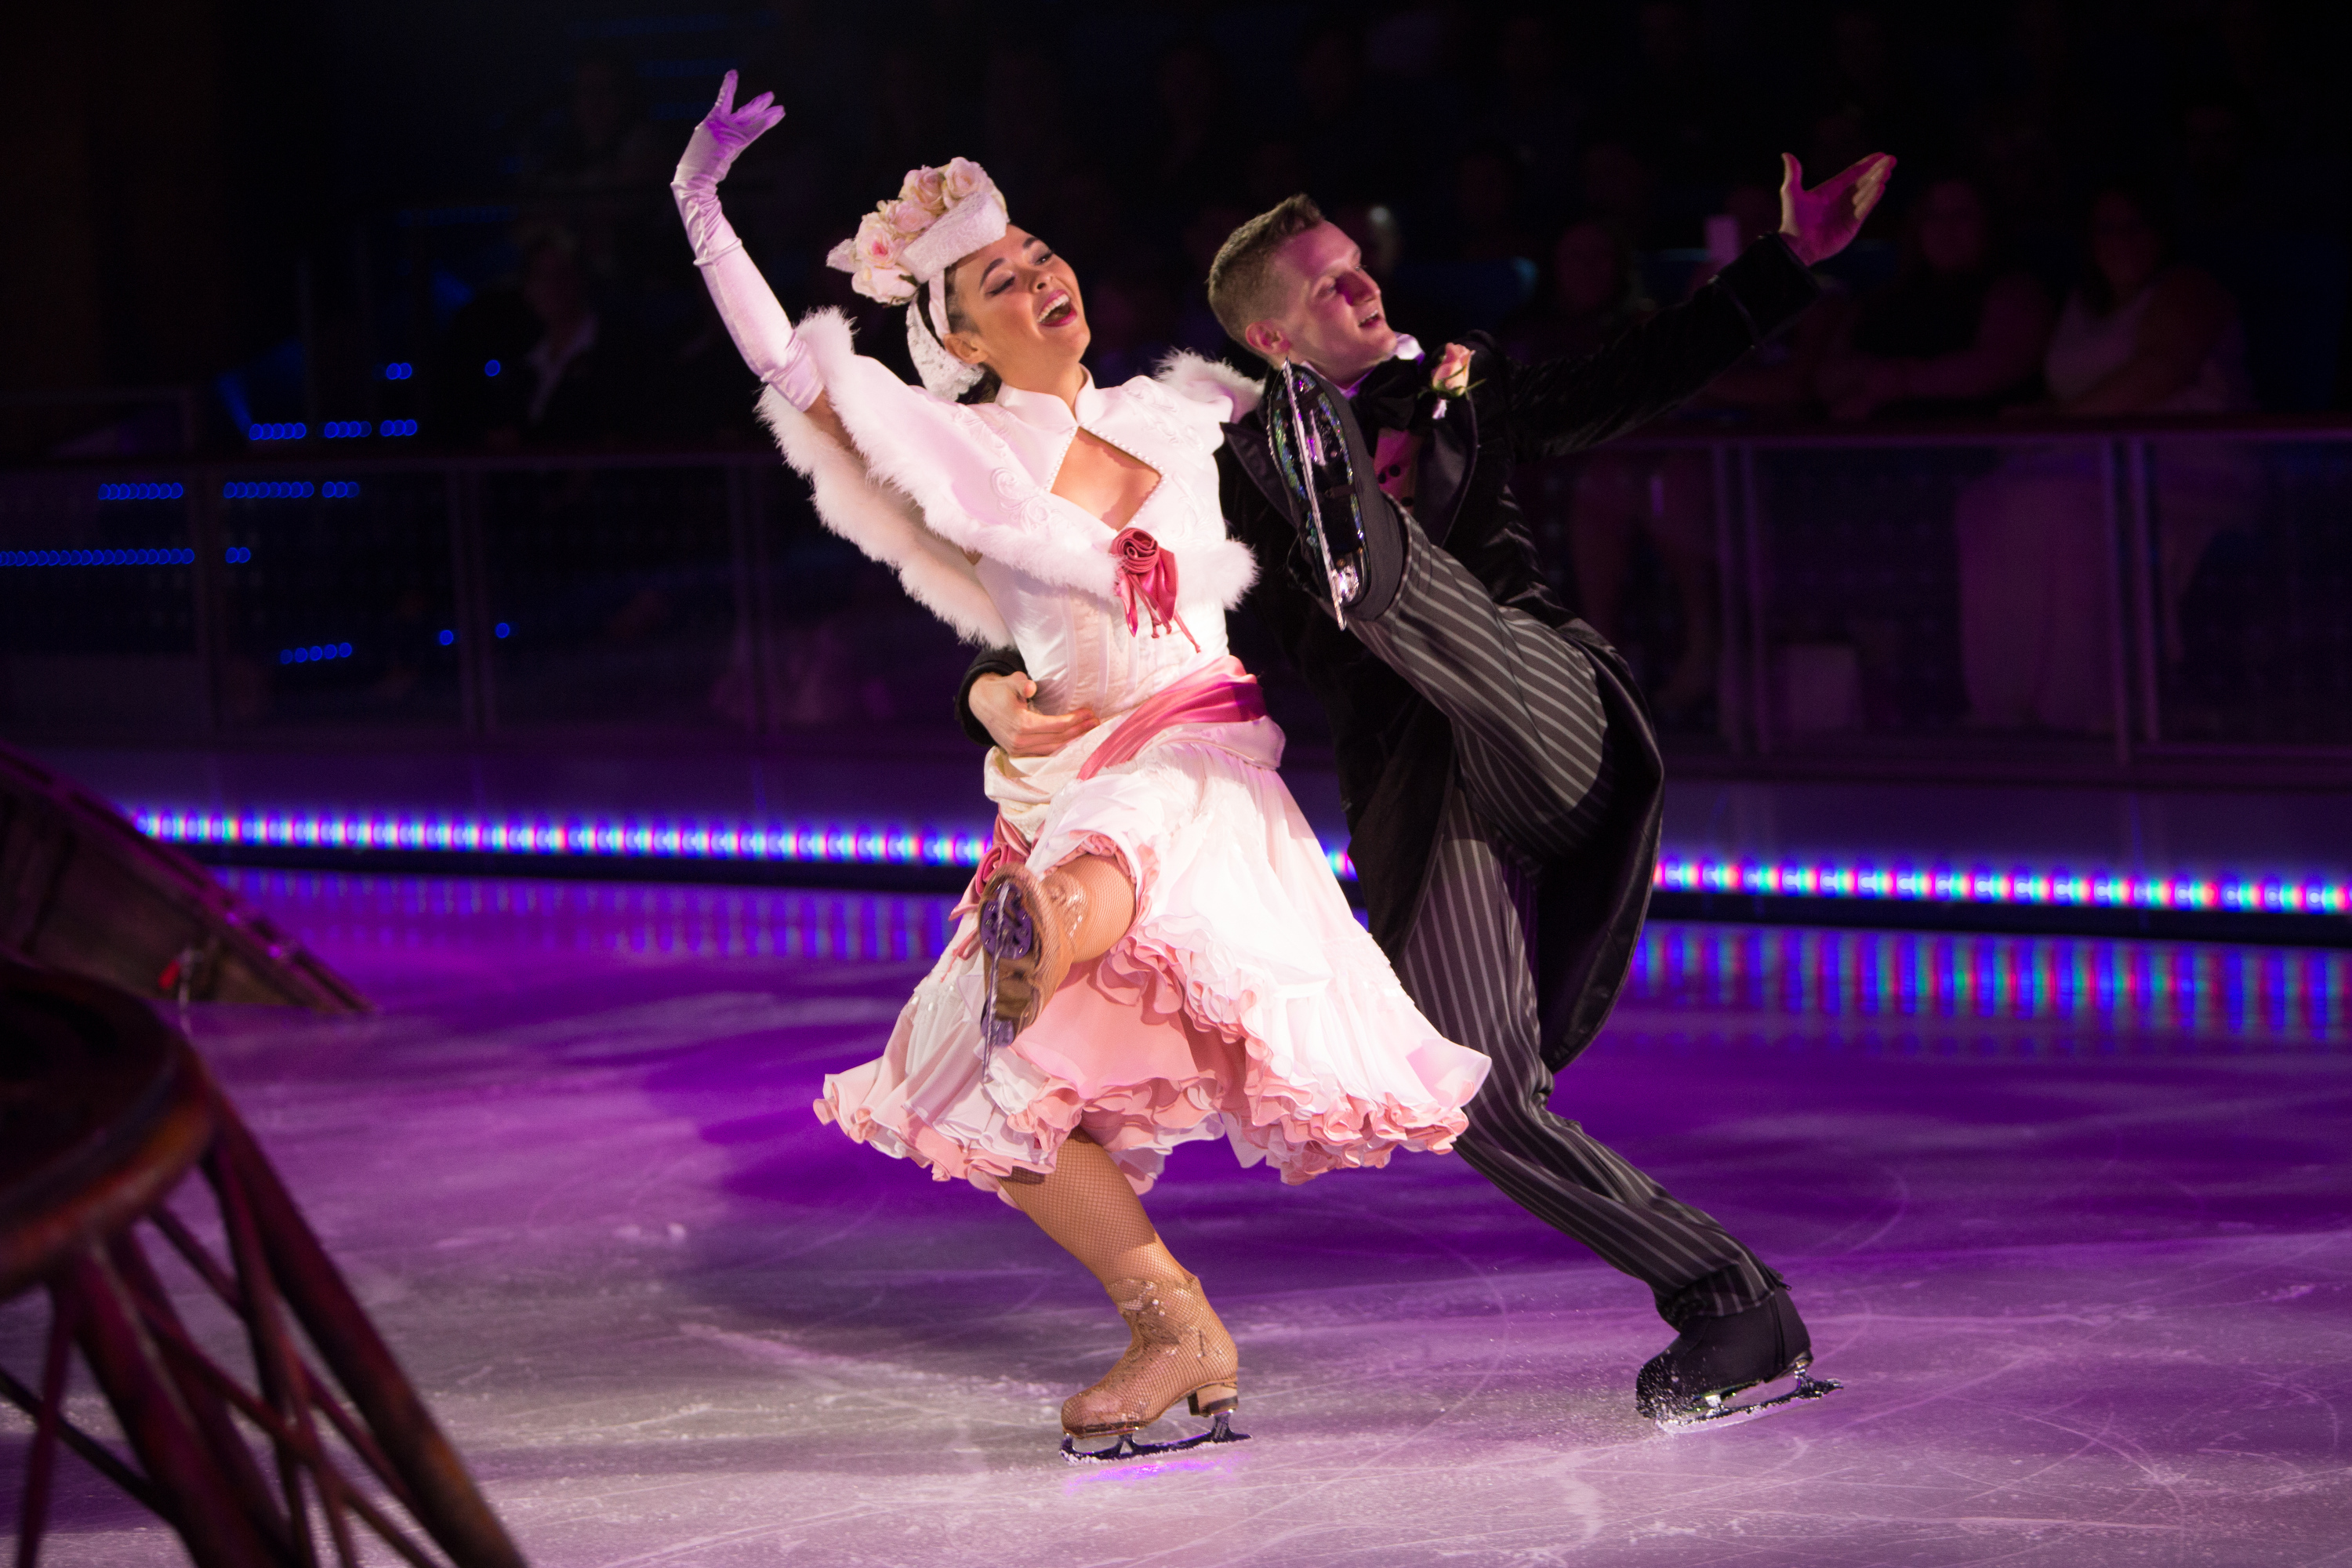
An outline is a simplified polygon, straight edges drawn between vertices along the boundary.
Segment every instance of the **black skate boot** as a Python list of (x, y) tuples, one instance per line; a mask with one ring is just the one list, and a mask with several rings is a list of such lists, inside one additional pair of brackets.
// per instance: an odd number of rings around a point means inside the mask
[[(1842, 1386), (1837, 1382), (1811, 1377), (1810, 1336), (1787, 1290), (1781, 1288), (1758, 1306), (1738, 1313), (1695, 1321), (1668, 1348), (1643, 1366), (1636, 1382), (1636, 1408), (1668, 1432), (1754, 1419), (1796, 1401), (1820, 1398)], [(1793, 1385), (1780, 1393), (1739, 1402), (1737, 1397), (1793, 1377)]]

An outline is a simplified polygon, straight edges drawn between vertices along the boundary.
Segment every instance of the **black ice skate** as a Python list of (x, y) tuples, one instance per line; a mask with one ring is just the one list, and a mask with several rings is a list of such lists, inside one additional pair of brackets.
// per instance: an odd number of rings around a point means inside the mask
[[(1697, 1320), (1642, 1369), (1636, 1382), (1636, 1408), (1669, 1433), (1752, 1420), (1799, 1401), (1822, 1398), (1842, 1384), (1811, 1375), (1811, 1338), (1786, 1289), (1778, 1289), (1758, 1307), (1727, 1316)], [(1793, 1377), (1793, 1386), (1746, 1400), (1738, 1398)]]

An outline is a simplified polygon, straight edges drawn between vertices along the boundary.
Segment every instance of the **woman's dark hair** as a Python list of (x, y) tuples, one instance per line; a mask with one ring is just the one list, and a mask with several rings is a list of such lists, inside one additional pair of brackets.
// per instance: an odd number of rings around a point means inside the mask
[(2112, 287), (2099, 265), (2087, 236), (2092, 217), (2099, 204), (2112, 197), (2125, 201), (2157, 236), (2159, 243), (2159, 269), (2172, 259), (2174, 246), (2168, 203), (2155, 186), (2135, 178), (2106, 179), (2093, 187), (2082, 208), (2082, 226), (2084, 240), (2078, 291), (2094, 314), (2104, 316), (2116, 307)]
[[(955, 289), (956, 264), (949, 264), (940, 283), (945, 312), (949, 331), (971, 331), (970, 318), (960, 305)], [(993, 368), (982, 366), (980, 380), (959, 397), (959, 403), (971, 404), (992, 401), (1002, 386), (1001, 379)], [(917, 312), (925, 331), (939, 338), (926, 307), (925, 290), (919, 287), (918, 294), (908, 307)]]

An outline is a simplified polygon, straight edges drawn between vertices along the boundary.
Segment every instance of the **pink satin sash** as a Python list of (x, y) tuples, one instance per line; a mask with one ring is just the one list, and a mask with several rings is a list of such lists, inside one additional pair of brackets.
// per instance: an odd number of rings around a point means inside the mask
[[(1178, 725), (1252, 721), (1267, 716), (1260, 684), (1234, 656), (1227, 656), (1192, 673), (1135, 708), (1081, 765), (1076, 777), (1088, 781), (1103, 768), (1132, 760), (1160, 733)], [(960, 901), (950, 913), (951, 924), (978, 909), (986, 883), (1005, 863), (1025, 861), (1034, 846), (1001, 815), (995, 819), (992, 842)], [(958, 948), (957, 958), (969, 958), (977, 931)]]
[(1234, 657), (1227, 656), (1187, 677), (1138, 706), (1083, 763), (1076, 775), (1080, 781), (1090, 779), (1103, 768), (1132, 760), (1161, 731), (1179, 725), (1250, 721), (1265, 718), (1267, 711), (1259, 683)]

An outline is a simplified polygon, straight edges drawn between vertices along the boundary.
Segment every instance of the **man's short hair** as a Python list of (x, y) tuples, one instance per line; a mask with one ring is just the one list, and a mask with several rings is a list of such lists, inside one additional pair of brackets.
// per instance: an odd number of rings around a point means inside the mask
[(1206, 288), (1212, 310), (1233, 340), (1247, 347), (1244, 333), (1250, 324), (1277, 315), (1284, 302), (1276, 284), (1276, 257), (1285, 243), (1326, 221), (1315, 201), (1300, 193), (1240, 225), (1224, 241), (1209, 268)]

